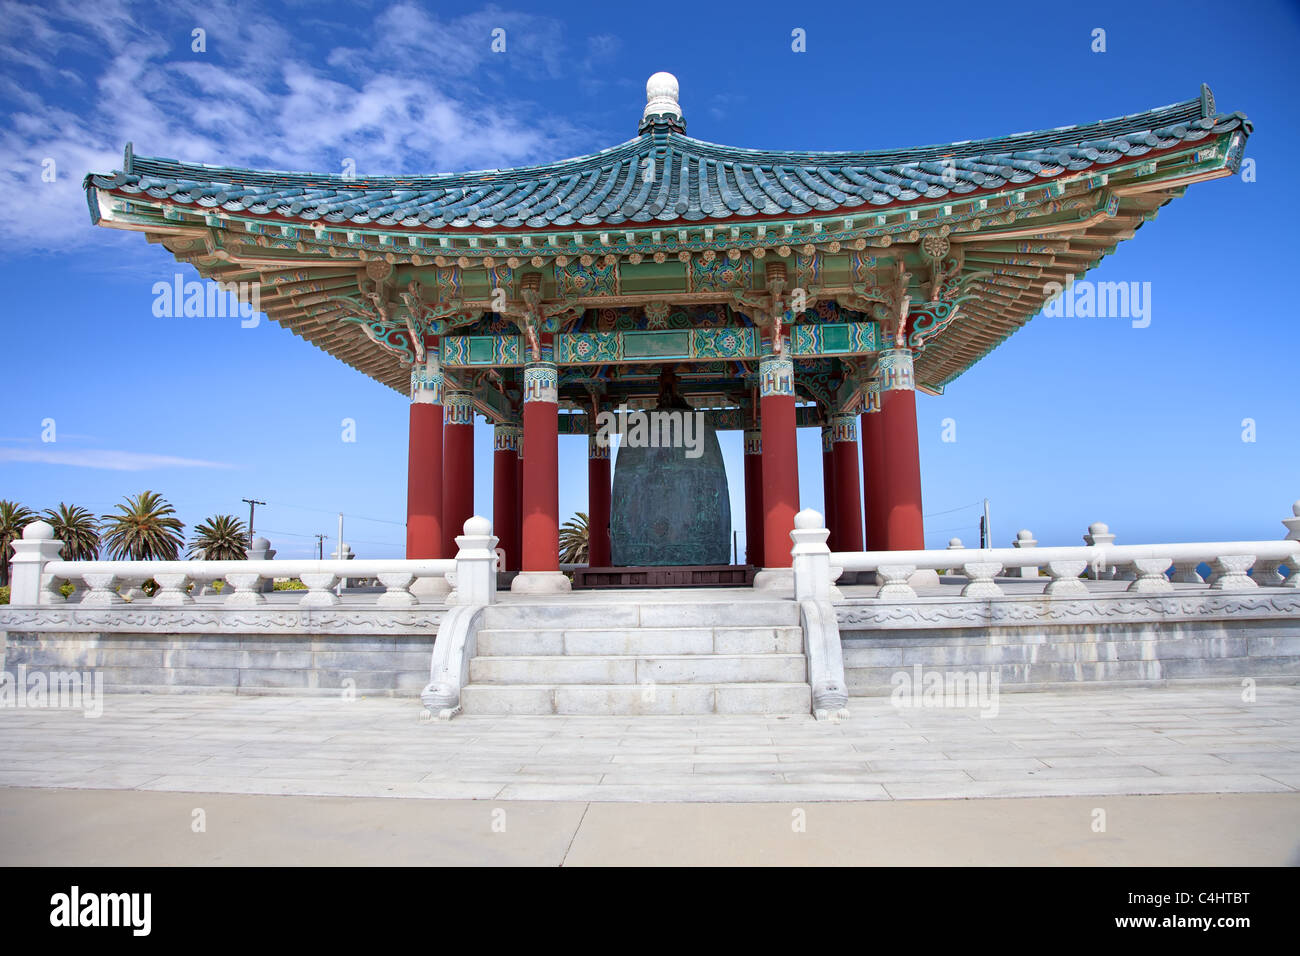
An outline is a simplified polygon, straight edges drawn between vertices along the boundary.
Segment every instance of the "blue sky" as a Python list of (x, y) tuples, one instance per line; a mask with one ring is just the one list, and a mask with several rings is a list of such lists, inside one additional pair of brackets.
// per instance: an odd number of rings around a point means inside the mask
[[(976, 540), (980, 501), (990, 498), (996, 544), (1029, 527), (1043, 544), (1078, 543), (1089, 521), (1107, 520), (1121, 541), (1275, 538), (1300, 491), (1300, 326), (1288, 294), (1294, 273), (1300, 13), (1295, 3), (1097, 3), (1040, 7), (1018, 18), (968, 3), (927, 3), (923, 18), (846, 5), (610, 3), (548, 5), (188, 2), (56, 3), (0, 3), (0, 263), (4, 399), (0, 422), (0, 496), (40, 509), (65, 501), (103, 513), (125, 495), (152, 488), (172, 500), (189, 526), (213, 513), (247, 514), (241, 497), (264, 499), (257, 523), (286, 557), (314, 554), (314, 532), (335, 534), (338, 511), (348, 514), (345, 537), (362, 557), (399, 556), (404, 536), (407, 401), (269, 322), (243, 329), (237, 319), (154, 318), (152, 283), (194, 273), (139, 235), (91, 228), (79, 182), (86, 172), (120, 168), (123, 143), (134, 140), (136, 153), (218, 164), (336, 171), (351, 157), (361, 175), (511, 166), (592, 152), (635, 136), (647, 76), (660, 69), (677, 74), (690, 134), (714, 142), (766, 148), (865, 149), (963, 140), (1101, 119), (1191, 98), (1209, 82), (1221, 110), (1245, 111), (1257, 128), (1247, 147), (1257, 180), (1226, 179), (1190, 188), (1089, 278), (1152, 283), (1152, 323), (1139, 330), (1126, 319), (1037, 318), (936, 397), (918, 397), (927, 544)], [(585, 440), (562, 438), (561, 517), (585, 508)], [(810, 429), (799, 440), (802, 504), (822, 507), (819, 436)], [(477, 437), (476, 510), (491, 514), (491, 428), (480, 422)], [(737, 527), (743, 528), (739, 434), (723, 434)], [(491, 31), (506, 29), (507, 52), (491, 53)], [(1091, 52), (1093, 29), (1106, 30), (1106, 53)], [(807, 52), (791, 51), (793, 29), (806, 31)], [(343, 442), (343, 419), (356, 421), (356, 442)], [(205, 30), (206, 51), (191, 50), (193, 29)], [(956, 442), (941, 441), (945, 418), (954, 420)], [(1243, 419), (1254, 421), (1255, 441), (1243, 441)]]

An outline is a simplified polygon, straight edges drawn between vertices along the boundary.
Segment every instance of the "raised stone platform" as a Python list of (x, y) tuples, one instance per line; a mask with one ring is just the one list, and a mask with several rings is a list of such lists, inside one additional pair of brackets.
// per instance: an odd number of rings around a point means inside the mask
[[(920, 589), (913, 600), (881, 600), (874, 586), (846, 586), (834, 609), (843, 651), (845, 684), (852, 695), (890, 695), (899, 680), (915, 680), (915, 673), (997, 677), (999, 691), (1216, 681), (1299, 682), (1300, 678), (1300, 591), (1266, 587), (1233, 593), (1185, 584), (1164, 595), (1132, 594), (1124, 580), (1092, 581), (1078, 597), (1047, 597), (1040, 583), (999, 578), (1004, 595), (986, 599), (963, 597), (958, 583)], [(470, 664), (465, 706), (470, 713), (638, 714), (766, 712), (807, 714), (806, 646), (796, 602), (767, 592), (721, 589), (580, 591), (550, 596), (497, 594), (498, 603), (483, 609), (482, 642)], [(331, 608), (302, 608), (292, 592), (276, 592), (261, 607), (232, 608), (213, 595), (181, 609), (153, 605), (0, 607), (5, 670), (102, 670), (108, 692), (419, 696), (429, 677), (435, 634), (450, 610), (441, 603), (382, 609), (367, 595), (348, 596)]]

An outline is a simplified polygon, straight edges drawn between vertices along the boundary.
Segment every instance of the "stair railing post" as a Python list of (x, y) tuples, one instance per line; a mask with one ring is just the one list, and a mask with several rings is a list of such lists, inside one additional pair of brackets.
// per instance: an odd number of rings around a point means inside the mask
[(38, 605), (41, 601), (41, 585), (43, 570), (47, 562), (59, 559), (63, 543), (54, 537), (54, 530), (47, 522), (37, 520), (26, 525), (21, 538), (12, 542), (14, 555), (10, 562), (11, 577), (10, 603), (14, 605)]
[(821, 514), (812, 509), (806, 509), (797, 513), (794, 520), (795, 528), (789, 533), (793, 543), (792, 554), (795, 600), (829, 600), (831, 596), (830, 550), (827, 544), (829, 533)]
[(486, 518), (475, 515), (464, 522), (464, 534), (456, 537), (458, 552), (456, 556), (456, 589), (453, 595), (449, 595), (448, 601), (463, 605), (487, 605), (495, 603), (496, 596), (497, 538), (492, 532), (491, 522)]

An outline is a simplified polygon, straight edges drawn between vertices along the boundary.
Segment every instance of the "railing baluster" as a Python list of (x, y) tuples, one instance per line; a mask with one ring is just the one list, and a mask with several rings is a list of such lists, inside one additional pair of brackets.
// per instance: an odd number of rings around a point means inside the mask
[(86, 607), (103, 607), (119, 605), (126, 603), (122, 597), (115, 589), (119, 580), (118, 575), (112, 572), (85, 572), (82, 578), (88, 589), (80, 604)]
[(155, 605), (164, 607), (181, 606), (194, 603), (194, 599), (185, 590), (186, 586), (190, 579), (188, 574), (183, 571), (173, 572), (156, 572), (153, 577), (160, 587), (154, 596), (153, 601)]
[(228, 587), (221, 592), (231, 591), (225, 598), (223, 604), (230, 607), (251, 607), (266, 604), (266, 599), (259, 589), (259, 585), (263, 575), (256, 572), (231, 570), (223, 575)]
[(963, 597), (982, 598), (992, 598), (1000, 596), (1004, 593), (994, 579), (995, 575), (1002, 570), (1003, 565), (999, 562), (987, 560), (971, 560), (961, 566), (969, 580), (961, 592)]
[(1280, 572), (1280, 567), (1285, 563), (1284, 559), (1271, 560), (1265, 559), (1259, 559), (1254, 563), (1252, 579), (1260, 586), (1281, 586), (1284, 582), (1284, 577)]
[(888, 600), (898, 600), (913, 599), (917, 597), (916, 593), (907, 582), (908, 577), (916, 570), (916, 566), (908, 564), (882, 564), (877, 569), (877, 573), (883, 581), (876, 598)]
[(1043, 593), (1052, 597), (1064, 597), (1088, 594), (1088, 588), (1080, 576), (1089, 567), (1089, 563), (1085, 558), (1075, 560), (1050, 560), (1045, 564), (1051, 579)]
[(410, 586), (415, 579), (414, 575), (408, 571), (401, 570), (386, 572), (382, 572), (376, 575), (377, 579), (385, 588), (385, 592), (379, 596), (376, 602), (378, 606), (393, 607), (408, 607), (418, 604), (418, 600), (409, 590)]
[(1228, 555), (1220, 556), (1212, 563), (1215, 573), (1211, 587), (1215, 590), (1255, 589), (1259, 585), (1246, 574), (1255, 562), (1257, 556), (1253, 555)]
[(339, 599), (330, 589), (339, 581), (339, 574), (329, 571), (305, 571), (298, 576), (309, 589), (298, 602), (299, 606), (320, 608), (333, 606), (340, 603)]
[(1130, 563), (1136, 577), (1126, 590), (1130, 592), (1151, 594), (1172, 591), (1174, 586), (1167, 578), (1165, 573), (1172, 563), (1169, 558), (1137, 558)]
[(1199, 584), (1205, 584), (1205, 580), (1198, 571), (1199, 566), (1202, 562), (1198, 560), (1174, 560), (1173, 565), (1175, 570), (1172, 579), (1172, 583)]

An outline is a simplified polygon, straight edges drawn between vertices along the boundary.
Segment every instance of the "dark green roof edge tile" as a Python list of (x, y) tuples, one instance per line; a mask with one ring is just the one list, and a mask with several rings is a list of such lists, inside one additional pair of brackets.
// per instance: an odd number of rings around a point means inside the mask
[(1077, 172), (1239, 130), (1248, 136), (1252, 126), (1242, 113), (1213, 114), (1213, 97), (1205, 87), (1198, 98), (1136, 114), (1091, 123), (974, 141), (880, 151), (773, 151), (721, 146), (658, 127), (602, 152), (548, 164), (508, 169), (431, 175), (346, 178), (318, 173), (265, 171), (187, 163), (134, 155), (129, 143), (122, 170), (85, 177), (94, 219), (93, 188), (250, 216), (278, 216), (322, 225), (436, 229), (557, 228), (666, 223), (683, 224), (744, 217), (806, 215), (924, 199), (929, 201)]

